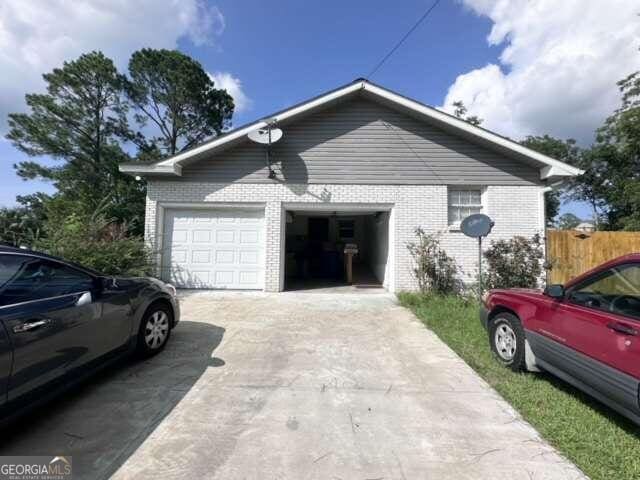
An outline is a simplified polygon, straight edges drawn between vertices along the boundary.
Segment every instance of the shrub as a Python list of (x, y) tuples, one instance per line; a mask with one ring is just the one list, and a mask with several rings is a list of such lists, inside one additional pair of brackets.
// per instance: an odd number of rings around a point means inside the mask
[(413, 269), (413, 273), (417, 280), (419, 289), (422, 293), (430, 293), (449, 294), (456, 293), (461, 289), (457, 277), (458, 269), (453, 259), (447, 255), (445, 251), (441, 248), (438, 237), (434, 235), (427, 234), (419, 227), (414, 230), (417, 237), (417, 241), (408, 244), (407, 247), (414, 260), (415, 266)]
[(488, 288), (511, 288), (515, 287), (528, 288), (534, 288), (538, 286), (538, 281), (541, 277), (544, 254), (540, 235), (536, 234), (531, 239), (517, 235), (509, 240), (492, 241), (489, 249), (484, 252), (484, 256), (487, 260), (488, 265), (487, 272), (484, 279)]
[(14, 207), (12, 208), (0, 208), (0, 242), (14, 246), (18, 246), (29, 245), (39, 238), (40, 232), (38, 225), (38, 221), (26, 207)]
[(120, 224), (110, 221), (99, 215), (87, 216), (74, 214), (63, 220), (56, 222), (49, 221), (46, 225), (46, 237), (36, 243), (35, 247), (48, 253), (96, 270), (106, 275), (143, 276), (152, 274), (151, 253), (140, 236), (129, 236), (126, 224)]

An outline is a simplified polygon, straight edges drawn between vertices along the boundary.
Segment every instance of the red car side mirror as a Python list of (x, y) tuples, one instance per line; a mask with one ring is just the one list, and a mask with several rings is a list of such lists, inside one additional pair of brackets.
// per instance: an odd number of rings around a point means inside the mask
[(548, 296), (554, 299), (559, 300), (564, 298), (565, 294), (565, 290), (563, 285), (559, 284), (552, 284), (545, 288), (543, 293)]

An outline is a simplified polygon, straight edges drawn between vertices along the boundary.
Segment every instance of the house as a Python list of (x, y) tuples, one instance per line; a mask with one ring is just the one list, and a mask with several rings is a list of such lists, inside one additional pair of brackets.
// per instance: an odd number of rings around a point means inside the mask
[(594, 224), (590, 222), (580, 222), (575, 228), (575, 230), (585, 233), (591, 233), (595, 232), (596, 229)]
[[(342, 276), (345, 244), (354, 244), (358, 250), (354, 267), (369, 283), (380, 283), (391, 292), (415, 289), (411, 258), (405, 245), (413, 240), (416, 226), (441, 235), (441, 243), (461, 267), (465, 280), (475, 279), (477, 267), (477, 243), (460, 232), (458, 223), (470, 213), (483, 212), (496, 221), (489, 240), (520, 235), (530, 236), (545, 229), (543, 192), (555, 184), (582, 171), (524, 147), (515, 142), (362, 79), (358, 80), (215, 138), (187, 151), (153, 164), (123, 164), (120, 170), (147, 179), (146, 238), (155, 246), (162, 277), (180, 287), (281, 290), (298, 279), (324, 281)], [(271, 147), (270, 166), (266, 160), (266, 146), (250, 141), (248, 133), (275, 124), (285, 135)]]

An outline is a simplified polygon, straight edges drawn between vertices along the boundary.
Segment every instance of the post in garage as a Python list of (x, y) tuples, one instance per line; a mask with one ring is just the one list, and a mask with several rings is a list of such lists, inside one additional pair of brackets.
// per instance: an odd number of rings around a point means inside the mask
[(344, 248), (345, 260), (345, 266), (346, 280), (349, 285), (353, 284), (353, 256), (358, 254), (358, 248), (356, 244), (351, 243), (347, 243)]

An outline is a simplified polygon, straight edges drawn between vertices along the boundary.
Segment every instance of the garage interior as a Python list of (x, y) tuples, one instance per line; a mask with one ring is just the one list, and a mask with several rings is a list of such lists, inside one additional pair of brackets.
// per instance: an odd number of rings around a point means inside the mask
[[(387, 262), (389, 251), (389, 211), (355, 212), (325, 212), (294, 210), (287, 210), (286, 215), (285, 246), (285, 290), (308, 290), (341, 287), (348, 287), (352, 289), (382, 289), (387, 275)], [(349, 255), (352, 263), (352, 281), (348, 282), (348, 269)]]

